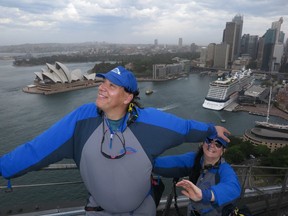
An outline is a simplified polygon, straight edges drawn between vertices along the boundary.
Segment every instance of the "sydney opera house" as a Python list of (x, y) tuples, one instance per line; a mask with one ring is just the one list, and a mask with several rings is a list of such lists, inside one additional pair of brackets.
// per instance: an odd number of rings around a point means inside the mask
[(22, 91), (29, 93), (48, 94), (52, 94), (80, 89), (92, 87), (97, 86), (100, 80), (96, 78), (95, 73), (89, 74), (82, 74), (81, 69), (77, 69), (70, 71), (63, 63), (57, 62), (54, 65), (46, 63), (47, 68), (42, 68), (40, 72), (34, 72), (36, 76), (34, 80), (34, 84), (26, 86)]

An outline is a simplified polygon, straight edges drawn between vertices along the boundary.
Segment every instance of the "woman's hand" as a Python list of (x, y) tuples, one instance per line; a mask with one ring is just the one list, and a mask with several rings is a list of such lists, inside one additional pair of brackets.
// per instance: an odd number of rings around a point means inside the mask
[(200, 188), (199, 188), (194, 184), (188, 180), (182, 180), (175, 185), (178, 187), (182, 187), (184, 190), (181, 191), (181, 193), (189, 198), (194, 201), (198, 201), (202, 200), (202, 192)]
[[(182, 180), (175, 185), (178, 187), (182, 187), (184, 190), (181, 191), (181, 193), (189, 198), (195, 202), (200, 201), (205, 202), (203, 203), (211, 202), (215, 201), (215, 197), (213, 191), (209, 190), (211, 189), (202, 190), (190, 181), (188, 180)], [(203, 194), (204, 192), (204, 196), (203, 198)]]

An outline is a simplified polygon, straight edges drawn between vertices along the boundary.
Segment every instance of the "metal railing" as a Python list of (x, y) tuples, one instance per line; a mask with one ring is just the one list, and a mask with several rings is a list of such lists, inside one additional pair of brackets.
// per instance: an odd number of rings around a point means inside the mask
[[(288, 208), (288, 192), (287, 188), (288, 182), (287, 180), (288, 176), (288, 167), (275, 167), (255, 166), (251, 165), (247, 166), (243, 165), (231, 165), (237, 174), (242, 186), (242, 191), (240, 200), (244, 205), (248, 205), (254, 214), (252, 215), (256, 215), (264, 211), (266, 212), (272, 211), (277, 213), (273, 215), (281, 215), (281, 208)], [(4, 185), (0, 185), (0, 189), (10, 193), (13, 189), (45, 187), (49, 187), (74, 185), (78, 185), (84, 183), (80, 180), (70, 181), (48, 182), (42, 183), (20, 184), (22, 183), (12, 184), (12, 189), (11, 189)], [(84, 215), (84, 211), (83, 207), (77, 207), (73, 206), (68, 209), (59, 205), (56, 207), (42, 212), (43, 214), (48, 216), (73, 215)], [(77, 168), (75, 164), (53, 164), (39, 171), (41, 172), (60, 172), (64, 170), (76, 170)], [(158, 208), (158, 212), (163, 212), (163, 209), (167, 207), (167, 193), (161, 200)], [(186, 207), (189, 200), (183, 196), (178, 196), (178, 203), (179, 207)], [(5, 210), (4, 214), (10, 215), (15, 214), (15, 211)], [(22, 211), (18, 210), (17, 213), (24, 213), (25, 209)], [(168, 178), (166, 182), (168, 182), (172, 185), (170, 180)], [(259, 204), (255, 204), (257, 200)], [(40, 176), (45, 178), (45, 175)], [(0, 216), (1, 212), (1, 206), (0, 209)], [(33, 216), (33, 213), (29, 214)]]

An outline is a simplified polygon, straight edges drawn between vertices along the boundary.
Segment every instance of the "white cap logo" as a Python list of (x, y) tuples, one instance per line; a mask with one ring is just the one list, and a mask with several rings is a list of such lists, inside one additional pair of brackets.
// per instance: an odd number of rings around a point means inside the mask
[(119, 69), (117, 68), (115, 68), (111, 71), (118, 74), (119, 75), (121, 75), (121, 73)]

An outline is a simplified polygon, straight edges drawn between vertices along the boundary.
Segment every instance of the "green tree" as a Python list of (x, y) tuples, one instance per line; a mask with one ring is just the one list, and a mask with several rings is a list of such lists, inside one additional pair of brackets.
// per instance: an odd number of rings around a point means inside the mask
[(242, 163), (245, 159), (245, 156), (241, 149), (241, 148), (239, 145), (237, 146), (228, 147), (230, 148), (225, 152), (224, 157), (227, 162), (231, 164), (238, 164)]
[(229, 152), (231, 148), (237, 146), (242, 153), (245, 159), (249, 159), (251, 154), (254, 155), (256, 151), (255, 146), (249, 141), (243, 141), (242, 138), (232, 136), (231, 138), (230, 136), (230, 140), (231, 142), (229, 144), (229, 148), (226, 150)]
[(270, 153), (271, 153), (269, 148), (265, 145), (258, 145), (254, 147), (254, 151), (255, 150), (253, 155), (256, 157), (266, 157), (270, 155)]
[(270, 154), (265, 158), (262, 158), (261, 163), (261, 165), (267, 166), (284, 167), (288, 167), (288, 146), (287, 146), (280, 148), (276, 150)]

